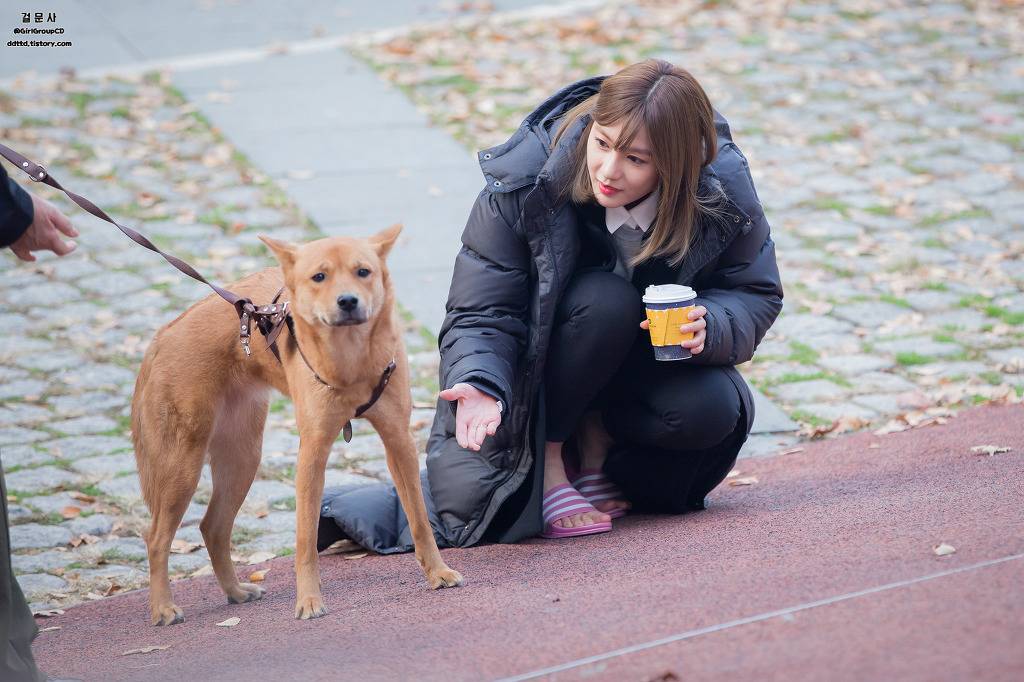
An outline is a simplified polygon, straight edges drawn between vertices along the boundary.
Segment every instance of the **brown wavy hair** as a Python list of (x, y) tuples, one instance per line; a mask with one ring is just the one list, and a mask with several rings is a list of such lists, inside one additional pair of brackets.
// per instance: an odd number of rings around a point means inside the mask
[(640, 128), (645, 129), (651, 142), (653, 161), (659, 176), (660, 194), (654, 228), (631, 265), (635, 265), (654, 257), (665, 257), (673, 267), (680, 264), (691, 244), (698, 217), (703, 214), (720, 215), (717, 205), (720, 195), (698, 196), (698, 187), (701, 169), (714, 160), (718, 148), (712, 106), (703, 88), (688, 71), (662, 60), (648, 59), (625, 68), (602, 81), (599, 92), (572, 108), (564, 117), (552, 143), (553, 148), (563, 135), (577, 120), (586, 115), (591, 118), (572, 153), (573, 171), (562, 193), (578, 205), (596, 201), (585, 156), (591, 127), (595, 121), (602, 126), (622, 124), (621, 134), (615, 144), (616, 149), (628, 149)]

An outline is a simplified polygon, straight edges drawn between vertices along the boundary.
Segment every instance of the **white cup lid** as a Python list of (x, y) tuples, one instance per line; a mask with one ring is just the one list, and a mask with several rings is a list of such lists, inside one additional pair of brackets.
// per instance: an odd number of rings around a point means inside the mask
[(642, 299), (644, 303), (665, 303), (682, 302), (690, 300), (696, 297), (696, 292), (689, 286), (674, 284), (664, 284), (662, 285), (651, 285), (646, 288), (645, 293)]

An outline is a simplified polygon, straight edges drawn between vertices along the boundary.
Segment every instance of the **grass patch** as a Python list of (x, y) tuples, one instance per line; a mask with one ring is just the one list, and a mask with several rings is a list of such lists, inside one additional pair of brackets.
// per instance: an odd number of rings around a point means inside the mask
[(979, 377), (987, 383), (994, 386), (1002, 384), (1003, 378), (1002, 373), (995, 371), (986, 371), (979, 374)]
[(791, 341), (789, 345), (792, 351), (789, 357), (789, 360), (805, 365), (815, 363), (819, 357), (819, 353), (808, 345), (797, 341)]
[(768, 379), (763, 382), (766, 386), (770, 386), (814, 380), (819, 379), (827, 379), (828, 375), (824, 371), (812, 372), (814, 373), (805, 374), (798, 372), (787, 372), (773, 379)]
[(293, 555), (295, 551), (293, 547), (281, 548), (277, 553), (277, 556), (289, 556)]
[(912, 305), (906, 300), (890, 294), (883, 294), (879, 296), (880, 300), (903, 308), (912, 309)]
[(950, 289), (945, 283), (941, 282), (929, 282), (923, 285), (924, 289), (932, 291), (946, 292)]
[(865, 212), (881, 216), (895, 216), (895, 208), (890, 206), (874, 205), (875, 206), (870, 206), (863, 209)]
[(236, 545), (241, 545), (254, 540), (262, 534), (258, 531), (245, 528), (235, 528), (232, 533), (231, 538), (231, 542)]
[(295, 497), (291, 497), (286, 499), (278, 501), (272, 505), (273, 509), (281, 511), (295, 511), (296, 507), (296, 502)]
[(1012, 312), (995, 305), (986, 305), (984, 309), (985, 314), (990, 317), (997, 318), (1010, 325), (1019, 325), (1024, 324), (1024, 312)]
[(286, 398), (281, 397), (271, 402), (270, 408), (270, 412), (275, 413), (280, 413), (285, 411), (290, 401)]
[(934, 341), (946, 343), (955, 343), (955, 338), (951, 335), (943, 333), (937, 333), (932, 336)]
[(990, 217), (991, 215), (989, 211), (980, 208), (961, 211), (951, 214), (941, 213), (935, 213), (925, 217), (918, 221), (917, 225), (921, 227), (929, 227), (956, 220)]
[(901, 352), (896, 354), (896, 359), (897, 363), (903, 366), (912, 366), (926, 364), (936, 361), (936, 358), (924, 355), (914, 352)]
[(851, 205), (835, 197), (817, 197), (802, 204), (805, 206), (819, 210), (834, 210), (840, 213), (846, 218), (851, 208)]
[(809, 424), (816, 427), (819, 426), (825, 426), (831, 424), (831, 420), (825, 419), (811, 413), (798, 409), (790, 412), (790, 417), (799, 422)]

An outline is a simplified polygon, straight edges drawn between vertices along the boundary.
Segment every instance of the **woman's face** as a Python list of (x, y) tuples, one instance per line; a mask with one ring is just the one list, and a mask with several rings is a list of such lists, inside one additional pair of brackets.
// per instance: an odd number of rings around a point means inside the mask
[(621, 123), (602, 126), (595, 121), (591, 127), (587, 147), (587, 164), (594, 195), (601, 206), (608, 208), (625, 206), (645, 197), (656, 188), (659, 178), (653, 161), (648, 134), (641, 126), (628, 149), (614, 149), (622, 127)]

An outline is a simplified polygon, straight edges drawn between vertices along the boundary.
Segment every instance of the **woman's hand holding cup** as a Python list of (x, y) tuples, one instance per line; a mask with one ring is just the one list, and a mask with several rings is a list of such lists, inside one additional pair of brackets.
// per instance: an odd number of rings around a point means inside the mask
[(457, 400), (455, 433), (458, 444), (464, 448), (479, 451), (486, 437), (494, 434), (501, 422), (501, 416), (496, 399), (467, 383), (458, 383), (450, 388), (439, 393), (440, 398), (450, 401)]
[[(706, 321), (704, 317), (707, 311), (705, 307), (698, 305), (689, 310), (686, 317), (691, 321), (680, 326), (679, 330), (681, 334), (686, 334), (693, 333), (693, 337), (680, 342), (681, 346), (690, 350), (691, 355), (699, 355), (703, 350), (706, 337)], [(649, 330), (649, 321), (645, 319), (641, 322), (640, 327), (645, 330)]]

